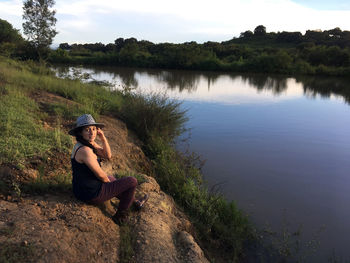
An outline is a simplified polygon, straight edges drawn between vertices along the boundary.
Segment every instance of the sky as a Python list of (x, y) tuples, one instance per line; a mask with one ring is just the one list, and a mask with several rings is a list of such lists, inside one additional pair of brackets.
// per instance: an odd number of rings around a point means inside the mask
[[(241, 32), (248, 30), (254, 31), (255, 26), (264, 25), (269, 32), (287, 31), (291, 32), (296, 31), (303, 33), (307, 30), (328, 30), (337, 27), (343, 30), (350, 30), (350, 0), (230, 0), (178, 0), (174, 1), (154, 0), (71, 0), (56, 0), (55, 6), (57, 22), (56, 29), (59, 33), (54, 40), (55, 45), (66, 42), (70, 44), (77, 43), (92, 43), (101, 42), (105, 44), (112, 43), (118, 38), (127, 38), (134, 37), (139, 40), (148, 40), (155, 43), (169, 42), (174, 43), (182, 43), (192, 41), (203, 43), (207, 41), (226, 41), (239, 36)], [(16, 28), (22, 31), (22, 0), (0, 0), (0, 18), (6, 20)]]

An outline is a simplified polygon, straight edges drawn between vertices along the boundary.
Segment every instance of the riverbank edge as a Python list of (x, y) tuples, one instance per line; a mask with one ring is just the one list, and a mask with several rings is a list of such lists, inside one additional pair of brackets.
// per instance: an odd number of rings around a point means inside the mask
[[(71, 141), (66, 133), (66, 127), (62, 127), (62, 118), (68, 118), (72, 123), (80, 113), (90, 112), (98, 119), (99, 114), (107, 114), (117, 116), (126, 122), (129, 127), (135, 131), (144, 143), (143, 147), (153, 164), (152, 174), (157, 180), (165, 191), (172, 196), (179, 205), (186, 211), (197, 230), (197, 237), (204, 248), (214, 259), (218, 248), (221, 256), (236, 262), (244, 257), (246, 241), (254, 239), (253, 228), (241, 211), (237, 209), (233, 202), (227, 202), (221, 195), (209, 193), (204, 184), (200, 173), (194, 162), (193, 156), (186, 156), (176, 151), (173, 144), (173, 139), (181, 133), (185, 112), (179, 111), (179, 102), (171, 101), (164, 97), (144, 97), (127, 93), (116, 93), (96, 85), (84, 84), (76, 80), (67, 80), (57, 79), (49, 69), (40, 66), (33, 62), (20, 62), (0, 57), (1, 68), (0, 75), (2, 97), (10, 100), (11, 96), (18, 102), (17, 109), (10, 109), (11, 114), (4, 118), (13, 114), (15, 119), (21, 119), (21, 106), (28, 114), (28, 120), (36, 123), (31, 134), (21, 134), (31, 139), (35, 143), (43, 138), (38, 138), (41, 134), (34, 131), (45, 129), (45, 118), (55, 118), (58, 126), (53, 130), (45, 130), (53, 141), (39, 149), (24, 148), (28, 155), (19, 156), (2, 155), (0, 165), (11, 165), (22, 171), (33, 159), (33, 154), (40, 159), (50, 158), (50, 154), (57, 152), (66, 154), (71, 146)], [(53, 104), (44, 112), (29, 98), (36, 89), (48, 91), (71, 100), (79, 104), (71, 105)], [(16, 141), (15, 137), (24, 130), (30, 131), (33, 127), (23, 127), (14, 131), (8, 118), (4, 123), (5, 134)], [(7, 189), (2, 183), (1, 190), (16, 194), (16, 190), (21, 192), (20, 185), (15, 182)], [(144, 125), (152, 124), (153, 129), (137, 126), (140, 122), (140, 118), (144, 119), (143, 111), (152, 120)], [(172, 123), (165, 125), (159, 117), (152, 123), (158, 111), (165, 115), (164, 119), (169, 123), (169, 115)], [(67, 173), (59, 182), (64, 192), (69, 182)], [(47, 181), (43, 188), (48, 187), (54, 182)], [(5, 145), (8, 138), (3, 138), (0, 144)], [(140, 134), (140, 130), (147, 130), (148, 134)], [(2, 107), (11, 108), (11, 103)], [(124, 112), (133, 113), (129, 115)], [(15, 142), (13, 148), (17, 147)], [(5, 150), (10, 148), (4, 146)]]

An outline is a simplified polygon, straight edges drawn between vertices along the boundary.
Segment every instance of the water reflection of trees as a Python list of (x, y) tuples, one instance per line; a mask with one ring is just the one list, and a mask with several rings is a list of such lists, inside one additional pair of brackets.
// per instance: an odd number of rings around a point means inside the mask
[[(218, 80), (224, 76), (229, 78), (233, 82), (238, 78), (247, 83), (252, 87), (260, 91), (265, 90), (271, 91), (276, 95), (280, 94), (288, 89), (288, 78), (284, 76), (259, 74), (225, 74), (214, 72), (199, 72), (191, 71), (146, 69), (128, 68), (104, 67), (96, 67), (88, 69), (92, 74), (101, 75), (108, 75), (109, 80), (120, 81), (122, 85), (133, 88), (142, 87), (142, 83), (139, 84), (138, 75), (145, 75), (152, 78), (165, 85), (169, 89), (174, 90), (191, 92), (195, 92), (198, 88), (202, 79), (206, 82), (209, 90)], [(315, 76), (299, 76), (294, 78), (303, 85), (304, 93), (308, 96), (314, 96), (319, 95), (328, 98), (333, 94), (342, 96), (348, 104), (350, 101), (350, 79)], [(69, 72), (69, 68), (65, 67), (56, 68), (58, 75), (64, 75)]]
[(179, 90), (179, 92), (186, 90), (189, 92), (197, 91), (200, 77), (199, 75), (183, 71), (177, 72), (179, 71), (161, 71), (159, 75), (157, 77), (158, 81), (160, 81), (166, 83), (167, 89), (175, 90)]
[(112, 81), (116, 82), (120, 81), (121, 83), (120, 84), (124, 86), (132, 88), (136, 88), (140, 86), (136, 77), (136, 72), (137, 74), (138, 70), (131, 68), (126, 68), (106, 67), (95, 67), (97, 68), (93, 68), (94, 74), (103, 74), (107, 73), (109, 74)]
[[(318, 95), (329, 98), (333, 94), (343, 96), (346, 102), (350, 103), (350, 79), (313, 76), (304, 76), (302, 77), (295, 77), (296, 81), (303, 85), (304, 93), (310, 96), (314, 96)], [(208, 89), (224, 75), (222, 73), (210, 72), (199, 73), (190, 71), (162, 71), (155, 74), (155, 75), (159, 81), (165, 82), (168, 88), (174, 90), (176, 89), (180, 92), (184, 91), (193, 92), (197, 90), (201, 78), (204, 78), (208, 84)], [(258, 74), (244, 74), (240, 75), (236, 74), (226, 74), (232, 81), (232, 82), (238, 78), (260, 91), (266, 90), (271, 91), (274, 95), (278, 95), (284, 92), (288, 89), (288, 80), (287, 76)]]
[[(211, 72), (198, 73), (191, 71), (161, 71), (156, 77), (158, 81), (163, 82), (167, 85), (167, 88), (173, 90), (177, 90), (181, 92), (185, 90), (188, 92), (193, 92), (197, 90), (201, 79), (204, 79), (207, 83), (208, 91), (217, 82), (219, 78), (223, 76), (223, 73)], [(279, 94), (287, 89), (287, 78), (278, 76), (276, 77), (272, 77), (265, 75), (246, 75), (228, 74), (224, 77), (229, 77), (233, 83), (234, 79), (240, 78), (244, 81), (248, 81), (249, 85), (259, 90), (271, 90), (275, 94)]]
[(277, 95), (281, 93), (287, 89), (288, 88), (287, 83), (287, 78), (282, 76), (270, 76), (261, 74), (258, 74), (254, 75), (243, 75), (241, 76), (243, 81), (248, 82), (250, 86), (252, 86), (258, 90), (260, 91), (264, 90), (268, 90), (272, 91), (273, 94)]
[[(319, 95), (328, 98), (333, 94), (342, 96), (348, 104), (350, 101), (350, 80), (342, 78), (335, 78), (316, 76), (304, 76), (302, 77), (295, 77), (296, 81), (302, 84), (304, 93), (309, 96), (314, 96)], [(166, 83), (167, 87), (172, 90), (177, 89), (181, 92), (185, 90), (192, 92), (196, 91), (198, 87), (200, 79), (203, 78), (208, 82), (208, 91), (223, 74), (221, 73), (211, 72), (199, 73), (188, 71), (161, 71), (161, 73), (157, 75), (157, 79)], [(277, 95), (288, 90), (288, 77), (276, 75), (271, 76), (263, 74), (244, 74), (240, 75), (234, 74), (227, 74), (227, 76), (233, 81), (238, 78), (260, 91), (265, 90), (271, 91), (273, 94)]]
[(101, 72), (107, 72), (111, 75), (113, 79), (120, 79), (122, 85), (130, 87), (140, 87), (136, 76), (144, 74), (155, 79), (160, 83), (164, 83), (167, 89), (174, 90), (191, 92), (195, 92), (198, 88), (201, 78), (203, 78), (207, 81), (208, 85), (208, 90), (215, 83), (222, 74), (213, 72), (199, 73), (191, 71), (171, 70), (167, 71), (163, 70), (141, 69), (127, 68), (110, 68), (103, 67), (96, 69), (94, 69), (94, 73), (98, 74)]
[[(332, 94), (342, 96), (347, 103), (350, 103), (350, 80), (348, 79), (335, 77), (309, 76), (295, 77), (296, 82), (301, 83), (303, 87), (304, 94), (310, 97), (316, 97), (317, 95), (321, 96), (325, 98), (329, 98)], [(247, 82), (252, 86), (259, 90), (270, 90), (276, 95), (284, 91), (288, 88), (287, 82), (287, 78), (283, 76), (273, 76), (273, 77), (266, 75), (259, 74), (255, 75), (242, 75), (242, 79)]]
[(332, 77), (316, 77), (300, 77), (296, 78), (296, 82), (301, 82), (303, 85), (304, 93), (308, 95), (314, 97), (319, 95), (325, 98), (329, 98), (332, 94), (342, 96), (346, 103), (350, 104), (350, 79)]

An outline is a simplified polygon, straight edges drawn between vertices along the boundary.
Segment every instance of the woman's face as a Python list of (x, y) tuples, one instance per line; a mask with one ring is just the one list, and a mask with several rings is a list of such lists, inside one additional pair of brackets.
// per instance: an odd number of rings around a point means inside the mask
[(81, 134), (84, 139), (90, 143), (94, 142), (95, 139), (97, 134), (97, 127), (95, 126), (87, 126), (83, 128)]

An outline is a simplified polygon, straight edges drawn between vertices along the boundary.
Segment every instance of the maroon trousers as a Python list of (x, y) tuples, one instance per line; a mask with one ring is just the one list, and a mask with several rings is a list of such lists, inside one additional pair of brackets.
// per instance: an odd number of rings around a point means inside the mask
[(99, 195), (95, 198), (89, 201), (89, 203), (94, 204), (99, 204), (109, 200), (114, 197), (117, 197), (120, 201), (118, 208), (119, 211), (123, 211), (129, 208), (134, 200), (135, 191), (138, 183), (136, 178), (132, 177), (124, 177), (118, 180), (111, 176), (108, 176), (111, 182), (107, 183), (103, 183)]

